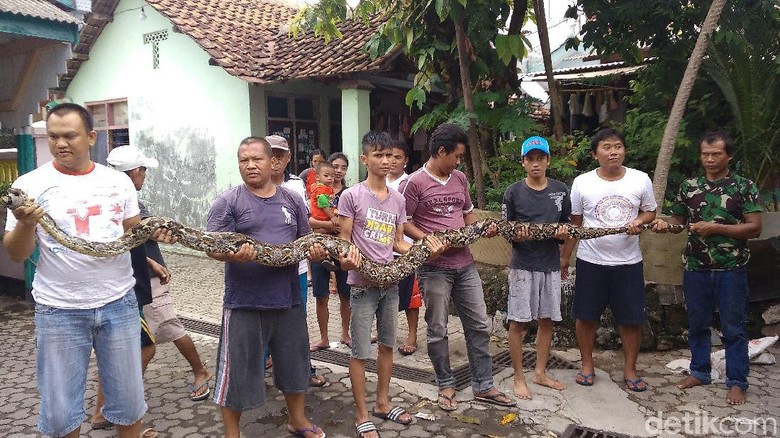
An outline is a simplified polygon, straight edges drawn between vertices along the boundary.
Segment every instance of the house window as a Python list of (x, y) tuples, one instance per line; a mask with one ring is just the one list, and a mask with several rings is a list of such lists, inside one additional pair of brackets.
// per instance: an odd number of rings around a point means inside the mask
[(160, 64), (159, 47), (159, 43), (168, 39), (168, 30), (161, 30), (156, 32), (148, 33), (143, 35), (143, 40), (144, 44), (152, 44), (152, 63), (153, 69), (158, 69)]
[(106, 159), (109, 152), (115, 147), (130, 144), (129, 129), (128, 107), (126, 98), (106, 101), (92, 102), (86, 103), (86, 107), (91, 113), (93, 117), (94, 128), (97, 133), (97, 140), (95, 145), (91, 150), (90, 154), (93, 161), (106, 165)]
[(292, 157), (289, 170), (294, 173), (298, 173), (309, 166), (308, 158), (312, 150), (319, 148), (319, 102), (315, 97), (268, 95), (266, 99), (268, 122), (268, 135), (280, 135), (287, 139), (291, 149)]

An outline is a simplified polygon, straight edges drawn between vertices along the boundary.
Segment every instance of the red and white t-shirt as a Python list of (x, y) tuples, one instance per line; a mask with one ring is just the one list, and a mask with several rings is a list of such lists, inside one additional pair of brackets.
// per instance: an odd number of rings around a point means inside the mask
[[(93, 241), (106, 242), (116, 240), (124, 233), (123, 221), (138, 215), (140, 211), (136, 191), (129, 177), (125, 174), (98, 164), (87, 173), (75, 175), (63, 173), (55, 168), (52, 161), (35, 170), (19, 177), (12, 186), (23, 190), (41, 206), (55, 222), (58, 228), (70, 235)], [(100, 307), (125, 295), (134, 286), (129, 252), (115, 257), (99, 258), (78, 253), (62, 246), (38, 225), (35, 230), (40, 253), (33, 285), (33, 296), (37, 303), (60, 308), (87, 309)], [(5, 231), (13, 230), (18, 222), (9, 210)]]

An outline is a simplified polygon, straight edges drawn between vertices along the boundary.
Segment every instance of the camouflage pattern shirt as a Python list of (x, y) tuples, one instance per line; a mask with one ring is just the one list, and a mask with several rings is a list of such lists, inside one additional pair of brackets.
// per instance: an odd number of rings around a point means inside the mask
[[(735, 174), (730, 174), (724, 178), (709, 182), (705, 176), (687, 180), (682, 185), (672, 207), (672, 215), (686, 217), (689, 223), (704, 221), (722, 224), (736, 224), (744, 222), (744, 214), (763, 212), (759, 200), (759, 191), (755, 184), (750, 180)], [(685, 253), (686, 269), (690, 271), (723, 270), (732, 270), (745, 266), (750, 258), (746, 240), (730, 238), (722, 235), (711, 235), (705, 238), (699, 235), (689, 234)]]

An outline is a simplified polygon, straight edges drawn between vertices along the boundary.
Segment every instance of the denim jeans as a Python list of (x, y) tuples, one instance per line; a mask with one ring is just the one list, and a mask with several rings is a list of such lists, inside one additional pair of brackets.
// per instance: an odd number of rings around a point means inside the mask
[(376, 318), (378, 343), (394, 349), (397, 330), (399, 293), (397, 284), (385, 287), (351, 286), (350, 306), (351, 310), (350, 327), (350, 336), (352, 340), (352, 358), (364, 360), (371, 357), (371, 331)]
[(132, 289), (125, 296), (96, 309), (65, 309), (39, 304), (35, 307), (37, 380), (41, 399), (39, 429), (46, 436), (63, 436), (79, 427), (84, 419), (84, 399), (88, 367), (92, 350), (96, 352), (98, 371), (105, 396), (105, 404), (101, 411), (107, 420), (118, 425), (132, 425), (142, 417), (147, 409), (144, 399), (144, 389), (141, 371), (140, 321), (138, 304)]
[(713, 308), (717, 306), (721, 323), (721, 330), (724, 336), (726, 363), (726, 387), (737, 385), (743, 389), (748, 389), (747, 377), (749, 372), (748, 341), (746, 330), (748, 295), (747, 279), (745, 267), (736, 270), (724, 271), (685, 271), (683, 285), (689, 323), (689, 346), (692, 356), (690, 369), (691, 375), (706, 384), (711, 382), (711, 364), (710, 360), (711, 348), (711, 335), (710, 330)]
[(455, 387), (455, 379), (450, 364), (447, 325), (450, 299), (452, 300), (463, 325), (472, 381), (472, 388), (475, 393), (485, 393), (494, 387), (492, 372), (492, 359), (489, 353), (490, 328), (481, 280), (475, 264), (459, 269), (449, 269), (423, 265), (418, 272), (418, 281), (426, 305), (425, 319), (428, 326), (427, 333), (427, 346), (429, 356), (434, 368), (439, 389)]

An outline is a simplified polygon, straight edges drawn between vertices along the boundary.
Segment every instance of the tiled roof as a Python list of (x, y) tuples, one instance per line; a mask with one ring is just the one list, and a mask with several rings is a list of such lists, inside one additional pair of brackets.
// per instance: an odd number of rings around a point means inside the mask
[(356, 20), (347, 20), (338, 26), (344, 37), (332, 40), (327, 44), (309, 32), (292, 39), (283, 29), (297, 11), (293, 8), (273, 0), (147, 0), (148, 3), (164, 15), (184, 33), (192, 38), (223, 68), (230, 74), (250, 82), (263, 83), (310, 77), (326, 77), (355, 72), (363, 72), (380, 69), (385, 61), (394, 54), (372, 60), (362, 49), (381, 23), (377, 17), (367, 23)]
[(46, 0), (0, 0), (0, 12), (9, 13), (48, 20), (73, 24), (78, 24), (81, 22), (70, 14), (64, 11)]

